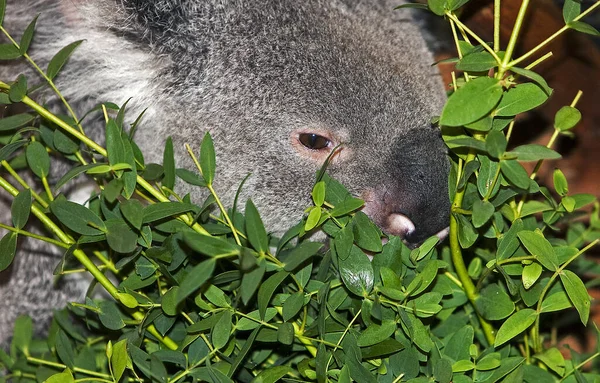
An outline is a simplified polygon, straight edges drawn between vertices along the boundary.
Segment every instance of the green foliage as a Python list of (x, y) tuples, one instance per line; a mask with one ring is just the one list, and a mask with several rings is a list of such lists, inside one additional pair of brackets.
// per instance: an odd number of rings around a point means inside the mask
[[(77, 117), (55, 116), (29, 98), (26, 77), (0, 85), (5, 102), (21, 102), (32, 111), (0, 120), (2, 167), (12, 172), (12, 163), (23, 163), (43, 182), (43, 192), (17, 187), (2, 176), (0, 186), (13, 194), (12, 222), (0, 226), (10, 231), (0, 240), (0, 271), (9, 267), (16, 253), (19, 236), (31, 236), (66, 249), (57, 273), (63, 275), (74, 257), (106, 290), (112, 299), (87, 299), (57, 312), (46, 340), (32, 339), (32, 320), (26, 317), (18, 318), (9, 354), (0, 349), (0, 363), (14, 382), (126, 381), (286, 382), (494, 382), (581, 381), (600, 378), (597, 370), (583, 374), (582, 365), (600, 354), (563, 358), (559, 347), (546, 337), (556, 312), (577, 313), (582, 325), (589, 322), (590, 300), (582, 272), (598, 274), (598, 266), (582, 256), (600, 237), (600, 206), (593, 195), (569, 195), (567, 179), (557, 169), (552, 191), (535, 180), (541, 161), (561, 156), (551, 148), (557, 136), (568, 133), (582, 118), (574, 103), (557, 111), (554, 136), (547, 146), (529, 144), (511, 148), (510, 141), (516, 115), (542, 105), (553, 93), (544, 79), (530, 69), (516, 68), (521, 59), (511, 60), (512, 52), (458, 40), (457, 69), (465, 72), (453, 81), (454, 91), (440, 117), (443, 136), (451, 151), (450, 197), (454, 206), (450, 220), (449, 245), (438, 246), (439, 238), (431, 238), (411, 250), (397, 237), (387, 237), (360, 210), (364, 204), (326, 174), (319, 175), (312, 192), (313, 204), (302, 221), (279, 239), (269, 235), (253, 202), (247, 201), (244, 215), (225, 208), (211, 186), (220, 182), (212, 139), (207, 133), (199, 148), (199, 160), (189, 147), (196, 169), (177, 169), (171, 140), (167, 140), (162, 165), (144, 163), (142, 155), (123, 127), (125, 109), (106, 103), (106, 150), (79, 132)], [(59, 189), (66, 183), (85, 174), (101, 186), (85, 206), (67, 201)], [(426, 6), (434, 13), (445, 16), (466, 35), (473, 35), (453, 14), (466, 1), (430, 0)], [(19, 43), (0, 45), (0, 59), (13, 59), (25, 55), (34, 35), (35, 18)], [(60, 50), (43, 74), (50, 86), (81, 41)], [(579, 20), (583, 15), (578, 1), (565, 1), (563, 15), (568, 28), (593, 32)], [(205, 188), (210, 197), (200, 206), (176, 194), (179, 181)], [(52, 188), (49, 184), (51, 154), (68, 158), (74, 165)], [(33, 215), (57, 238), (49, 238), (25, 230)], [(310, 233), (320, 230), (328, 236), (328, 246), (310, 240)], [(89, 148), (105, 158), (88, 165)], [(589, 226), (580, 223), (582, 208), (588, 208)], [(532, 173), (520, 164), (527, 161), (539, 162)], [(0, 0), (0, 21), (4, 14), (5, 1)], [(103, 265), (100, 269), (90, 259), (93, 255)], [(137, 191), (145, 197), (144, 201), (132, 198)], [(516, 83), (519, 76), (532, 82)], [(424, 6), (409, 4), (397, 8)]]

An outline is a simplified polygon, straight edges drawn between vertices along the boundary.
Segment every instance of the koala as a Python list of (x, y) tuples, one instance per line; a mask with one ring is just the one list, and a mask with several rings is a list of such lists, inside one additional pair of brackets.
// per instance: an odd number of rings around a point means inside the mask
[[(309, 202), (315, 174), (333, 149), (338, 147), (328, 168), (329, 174), (346, 186), (352, 194), (365, 200), (364, 212), (388, 235), (397, 235), (413, 246), (446, 228), (450, 207), (447, 184), (449, 167), (446, 150), (438, 130), (430, 125), (431, 117), (440, 113), (445, 99), (444, 88), (419, 24), (410, 11), (392, 11), (399, 1), (375, 0), (253, 0), (8, 0), (5, 28), (18, 36), (36, 13), (41, 13), (30, 54), (43, 68), (58, 50), (73, 41), (84, 39), (57, 79), (57, 85), (80, 115), (100, 102), (127, 103), (130, 117), (148, 108), (135, 137), (148, 162), (160, 161), (167, 136), (173, 139), (178, 167), (195, 168), (183, 147), (186, 142), (196, 149), (205, 133), (210, 132), (215, 143), (217, 158), (216, 190), (226, 203), (232, 203), (240, 181), (250, 174), (241, 193), (241, 201), (252, 197), (269, 231), (277, 236), (298, 221)], [(39, 331), (47, 325), (52, 309), (81, 298), (85, 291), (80, 282), (65, 280), (55, 286), (51, 270), (59, 259), (42, 245), (32, 245), (18, 254), (12, 267), (0, 275), (0, 344), (7, 342), (16, 316), (26, 313), (32, 316)], [(32, 79), (36, 77), (23, 60), (0, 65), (0, 77), (7, 82), (23, 71)], [(102, 142), (103, 126), (90, 121), (85, 125), (87, 135)], [(10, 222), (6, 201), (0, 208), (1, 222)], [(61, 111), (59, 103), (50, 98), (45, 100), (54, 110)], [(199, 192), (190, 190), (196, 199)]]

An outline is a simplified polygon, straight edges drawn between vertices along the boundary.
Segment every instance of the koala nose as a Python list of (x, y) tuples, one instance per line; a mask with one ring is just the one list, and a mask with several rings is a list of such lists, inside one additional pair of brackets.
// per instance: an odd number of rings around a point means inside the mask
[(401, 188), (390, 188), (382, 187), (365, 191), (361, 196), (365, 202), (363, 210), (386, 234), (398, 236), (412, 249), (417, 246), (430, 236), (436, 235), (442, 240), (447, 234), (447, 218), (449, 207), (442, 202), (425, 199), (416, 204), (414, 199), (401, 192)]

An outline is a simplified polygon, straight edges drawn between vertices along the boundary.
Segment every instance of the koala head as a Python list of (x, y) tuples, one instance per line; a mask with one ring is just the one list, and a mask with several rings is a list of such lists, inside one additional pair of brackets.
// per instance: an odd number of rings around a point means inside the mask
[[(310, 202), (310, 192), (316, 173), (332, 150), (339, 146), (327, 171), (353, 194), (366, 200), (364, 211), (388, 234), (398, 235), (415, 244), (446, 228), (449, 209), (447, 178), (449, 165), (439, 132), (429, 124), (432, 116), (440, 112), (445, 97), (440, 77), (431, 66), (433, 60), (416, 23), (408, 11), (392, 11), (395, 1), (331, 0), (296, 1), (174, 0), (75, 0), (38, 1), (47, 11), (38, 22), (39, 34), (33, 57), (46, 62), (57, 47), (78, 39), (86, 38), (59, 79), (59, 85), (80, 111), (100, 101), (122, 102), (130, 98), (132, 112), (149, 108), (135, 137), (148, 161), (160, 161), (165, 138), (171, 136), (175, 144), (178, 167), (194, 168), (183, 147), (184, 142), (196, 148), (207, 130), (211, 133), (216, 145), (218, 171), (215, 187), (225, 201), (231, 202), (242, 179), (251, 174), (242, 191), (242, 199), (252, 197), (272, 233), (280, 234), (298, 220)], [(197, 197), (201, 191), (187, 190)]]

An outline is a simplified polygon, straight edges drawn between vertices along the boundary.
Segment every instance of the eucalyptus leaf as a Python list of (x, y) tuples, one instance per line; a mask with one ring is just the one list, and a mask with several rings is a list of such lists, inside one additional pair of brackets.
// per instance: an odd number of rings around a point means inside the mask
[(497, 79), (486, 77), (480, 77), (467, 83), (462, 87), (455, 91), (449, 98), (444, 108), (440, 117), (440, 124), (447, 126), (461, 126), (475, 121), (487, 115), (498, 103), (502, 97), (502, 87)]

